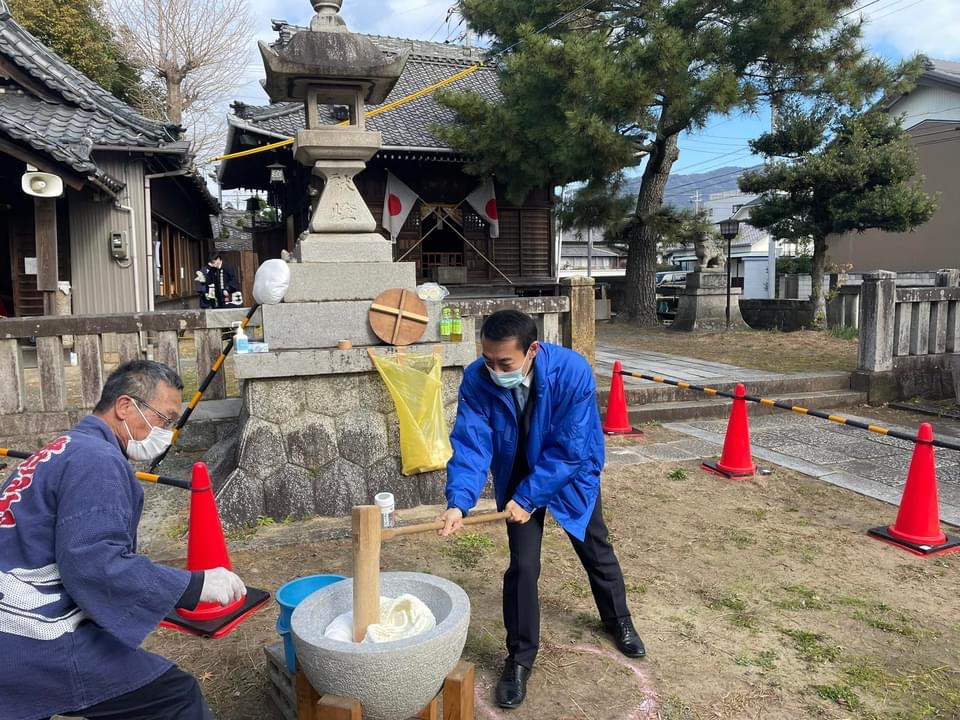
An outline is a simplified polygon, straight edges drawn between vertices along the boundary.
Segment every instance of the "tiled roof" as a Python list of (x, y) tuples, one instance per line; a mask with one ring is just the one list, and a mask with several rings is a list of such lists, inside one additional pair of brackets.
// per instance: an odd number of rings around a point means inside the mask
[[(39, 98), (13, 81), (0, 80), (0, 132), (67, 166), (106, 190), (114, 193), (123, 188), (123, 183), (99, 169), (92, 154), (98, 145), (121, 147), (148, 148), (170, 147), (177, 142), (178, 128), (150, 120), (106, 91), (41, 43), (14, 20), (4, 0), (0, 0), (0, 54), (36, 83), (44, 87), (52, 100)], [(218, 207), (201, 178), (193, 173), (184, 178), (214, 212)]]
[(221, 251), (253, 251), (253, 237), (247, 225), (248, 219), (247, 213), (226, 205), (221, 211), (220, 216), (212, 215), (210, 219), (213, 233), (215, 248)]
[[(380, 49), (389, 54), (407, 50), (411, 51), (405, 70), (385, 103), (389, 103), (440, 81), (484, 59), (483, 50), (442, 43), (433, 43), (378, 36), (368, 36)], [(382, 132), (384, 148), (412, 148), (448, 152), (453, 150), (430, 132), (431, 126), (451, 123), (454, 119), (453, 111), (440, 105), (431, 94), (368, 120), (367, 128)], [(250, 106), (237, 103), (234, 107), (236, 115), (229, 119), (234, 126), (252, 127), (274, 136), (290, 137), (306, 126), (303, 105), (299, 103), (281, 103), (265, 106)], [(450, 91), (473, 91), (494, 103), (501, 99), (495, 70), (489, 67), (484, 68), (445, 87)], [(283, 39), (297, 29), (285, 24), (274, 22)], [(332, 124), (338, 122), (329, 107), (322, 116), (324, 122)]]
[(960, 77), (960, 63), (956, 62), (937, 59), (931, 59), (927, 64), (927, 70), (940, 73), (943, 73)]
[(123, 184), (99, 170), (90, 155), (94, 142), (99, 142), (94, 136), (109, 137), (112, 129), (99, 113), (42, 101), (19, 90), (0, 89), (0, 129), (12, 138), (21, 141), (71, 168), (79, 174), (91, 176), (97, 183), (114, 192), (122, 188)]
[(960, 63), (936, 59), (929, 59), (925, 65), (919, 79), (922, 84), (925, 81), (948, 86), (953, 88), (960, 87)]
[(596, 257), (626, 257), (626, 253), (607, 246), (596, 245), (590, 250), (586, 245), (564, 242), (562, 246), (561, 254), (566, 257), (586, 257), (589, 255)]
[(0, 0), (0, 53), (14, 63), (24, 72), (68, 102), (87, 110), (99, 111), (115, 122), (126, 125), (141, 138), (140, 144), (158, 144), (176, 140), (176, 128), (148, 119), (98, 85), (32, 36), (13, 19), (5, 3)]

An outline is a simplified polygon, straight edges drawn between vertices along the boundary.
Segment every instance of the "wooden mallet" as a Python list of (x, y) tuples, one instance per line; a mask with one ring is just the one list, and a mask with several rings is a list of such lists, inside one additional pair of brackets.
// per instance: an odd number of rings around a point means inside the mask
[[(436, 521), (395, 528), (383, 528), (380, 509), (375, 506), (354, 506), (352, 515), (353, 563), (354, 567), (353, 606), (353, 624), (354, 642), (361, 642), (365, 636), (368, 625), (380, 623), (380, 583), (380, 553), (382, 541), (404, 536), (439, 530), (445, 525), (442, 521)], [(462, 521), (465, 526), (505, 520), (509, 517), (508, 511), (490, 514), (472, 515)]]

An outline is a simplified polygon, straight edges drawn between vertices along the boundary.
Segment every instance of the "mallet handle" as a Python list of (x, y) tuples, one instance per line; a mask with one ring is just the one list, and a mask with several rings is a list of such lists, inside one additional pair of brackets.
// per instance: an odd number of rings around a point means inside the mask
[[(433, 521), (435, 522), (417, 524), (403, 527), (383, 529), (381, 532), (381, 539), (386, 540), (403, 536), (439, 530), (444, 527), (443, 521)], [(474, 515), (469, 516), (462, 521), (464, 525), (472, 525), (493, 522), (507, 519), (511, 515), (507, 512), (497, 512), (499, 513)]]
[(353, 598), (354, 642), (361, 642), (365, 636), (368, 625), (380, 623), (380, 610), (379, 606), (380, 590), (379, 578), (380, 574), (381, 516), (379, 509), (375, 506), (354, 506), (352, 514), (354, 577)]

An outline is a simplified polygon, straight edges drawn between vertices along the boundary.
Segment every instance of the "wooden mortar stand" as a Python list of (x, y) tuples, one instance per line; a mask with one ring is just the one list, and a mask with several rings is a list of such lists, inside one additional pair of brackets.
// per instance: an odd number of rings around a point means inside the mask
[[(475, 720), (475, 666), (471, 663), (462, 660), (445, 679), (441, 691), (415, 716), (415, 720), (449, 720)], [(359, 700), (330, 695), (320, 696), (312, 686), (303, 671), (299, 667), (295, 679), (296, 720), (362, 720), (362, 705)], [(442, 701), (442, 717), (439, 707)]]

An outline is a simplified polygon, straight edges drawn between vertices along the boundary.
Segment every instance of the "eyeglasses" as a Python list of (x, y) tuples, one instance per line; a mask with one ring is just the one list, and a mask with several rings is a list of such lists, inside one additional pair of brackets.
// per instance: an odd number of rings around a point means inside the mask
[(173, 427), (176, 422), (176, 419), (172, 419), (168, 417), (154, 408), (141, 398), (134, 396), (130, 396), (138, 405), (142, 405), (154, 413), (159, 418), (163, 421), (161, 427), (164, 429), (168, 430)]

